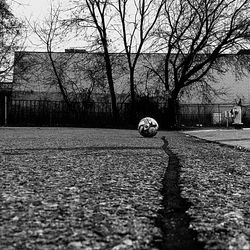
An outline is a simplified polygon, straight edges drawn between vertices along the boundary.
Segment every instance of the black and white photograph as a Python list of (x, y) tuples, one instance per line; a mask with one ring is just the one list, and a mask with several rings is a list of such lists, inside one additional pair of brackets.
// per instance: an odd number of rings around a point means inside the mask
[(250, 250), (250, 0), (0, 0), (0, 250)]

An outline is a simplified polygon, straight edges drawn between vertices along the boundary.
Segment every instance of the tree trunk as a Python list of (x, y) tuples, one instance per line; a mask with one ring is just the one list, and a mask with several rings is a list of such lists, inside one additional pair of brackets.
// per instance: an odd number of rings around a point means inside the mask
[(135, 94), (134, 81), (134, 70), (132, 67), (130, 70), (130, 88), (131, 102), (131, 106), (130, 119), (132, 124), (135, 123), (136, 123), (136, 104), (135, 106), (136, 102)]
[(175, 128), (177, 126), (178, 122), (178, 118), (179, 104), (177, 97), (172, 97), (168, 99), (167, 116), (167, 126), (170, 128)]
[(52, 53), (50, 49), (47, 49), (47, 51), (52, 67), (54, 73), (59, 87), (61, 93), (66, 104), (69, 109), (69, 110), (74, 111), (72, 107), (71, 102), (69, 98), (63, 85), (63, 83), (60, 76), (59, 75), (58, 70), (55, 64), (55, 62), (52, 56)]
[(110, 94), (111, 97), (112, 113), (114, 120), (115, 124), (118, 120), (118, 112), (116, 100), (116, 96), (114, 88), (114, 84), (112, 72), (112, 67), (108, 51), (107, 52), (104, 46), (104, 56), (106, 68), (106, 72), (109, 86)]

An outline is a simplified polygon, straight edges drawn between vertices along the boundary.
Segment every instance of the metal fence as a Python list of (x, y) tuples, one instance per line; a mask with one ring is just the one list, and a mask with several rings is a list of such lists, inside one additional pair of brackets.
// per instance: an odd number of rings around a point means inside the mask
[[(166, 112), (166, 103), (156, 103), (153, 108), (150, 106), (143, 106), (135, 111), (131, 120), (131, 107), (130, 103), (118, 103), (119, 117), (118, 121), (114, 126), (114, 121), (112, 117), (112, 107), (110, 103), (101, 102), (83, 103), (72, 103), (72, 109), (69, 109), (65, 102), (59, 101), (35, 100), (21, 100), (9, 99), (6, 108), (4, 101), (0, 107), (0, 125), (21, 126), (69, 126), (108, 127), (112, 127), (117, 126), (127, 128), (138, 123), (138, 120), (145, 116), (151, 116), (157, 119), (162, 128), (167, 127), (168, 123), (168, 118)], [(226, 126), (227, 121), (224, 113), (233, 107), (233, 104), (180, 104), (177, 119), (177, 123), (182, 126), (196, 126), (200, 124), (203, 126)], [(250, 105), (248, 105), (243, 107), (243, 122), (246, 126), (250, 126)], [(229, 124), (232, 122), (230, 119)]]
[(99, 126), (103, 126), (107, 123), (111, 116), (111, 104), (95, 103), (91, 103), (84, 105), (77, 103), (72, 103), (72, 107), (71, 109), (67, 106), (65, 102), (59, 101), (32, 100), (10, 100), (8, 107), (8, 124), (13, 125), (21, 125), (25, 126), (30, 125), (53, 126), (64, 126), (77, 125), (81, 126), (85, 125), (94, 125), (98, 119)]

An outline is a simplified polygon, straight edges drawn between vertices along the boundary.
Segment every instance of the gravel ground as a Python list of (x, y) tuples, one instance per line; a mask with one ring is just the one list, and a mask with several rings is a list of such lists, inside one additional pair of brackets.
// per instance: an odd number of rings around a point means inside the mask
[(0, 133), (1, 160), (0, 165), (0, 207), (0, 249), (41, 249), (45, 250), (54, 249), (154, 249), (154, 241), (161, 237), (159, 228), (155, 227), (155, 219), (158, 211), (161, 207), (162, 197), (160, 190), (162, 186), (161, 182), (166, 168), (168, 158), (161, 147), (163, 141), (158, 137), (150, 139), (141, 138), (136, 131), (85, 129), (71, 129), (1, 128)]
[[(181, 196), (190, 204), (186, 212), (191, 218), (190, 229), (197, 233), (198, 240), (205, 244), (205, 249), (228, 249), (233, 250), (250, 249), (250, 185), (249, 152), (223, 146), (197, 139), (181, 133), (161, 131), (156, 137), (149, 139), (141, 138), (136, 131), (127, 130), (52, 128), (0, 128), (0, 249), (12, 250), (35, 249), (47, 250), (54, 249), (156, 249), (162, 238), (162, 230), (156, 223), (169, 202), (163, 192), (167, 185), (167, 163), (169, 158), (163, 150), (161, 136), (165, 136), (169, 144), (166, 151), (178, 156), (181, 165), (179, 182)], [(173, 212), (167, 223), (176, 216)], [(171, 225), (170, 230), (175, 229), (175, 225)], [(165, 211), (168, 216), (171, 214)]]
[(181, 195), (189, 201), (191, 205), (187, 212), (192, 218), (190, 228), (198, 232), (198, 240), (205, 243), (205, 249), (216, 249), (245, 250), (250, 249), (250, 152), (248, 151), (216, 144), (197, 139), (180, 133), (166, 133), (166, 137), (169, 142), (169, 149), (173, 152), (177, 154), (182, 166), (180, 176)]

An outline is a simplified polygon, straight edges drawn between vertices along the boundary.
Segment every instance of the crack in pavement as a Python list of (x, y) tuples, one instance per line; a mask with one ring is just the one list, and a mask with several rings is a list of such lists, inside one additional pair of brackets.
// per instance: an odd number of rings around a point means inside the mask
[(162, 137), (164, 144), (162, 147), (169, 157), (168, 166), (164, 175), (163, 182), (163, 187), (161, 191), (163, 198), (163, 207), (165, 208), (158, 211), (158, 216), (156, 220), (156, 225), (161, 229), (162, 233), (162, 239), (156, 239), (155, 243), (159, 249), (182, 250), (188, 249), (197, 250), (204, 249), (204, 244), (198, 241), (196, 232), (189, 228), (190, 218), (186, 212), (190, 206), (187, 200), (181, 197), (181, 193), (179, 185), (179, 175), (181, 166), (177, 157), (168, 147), (168, 142), (165, 137)]

